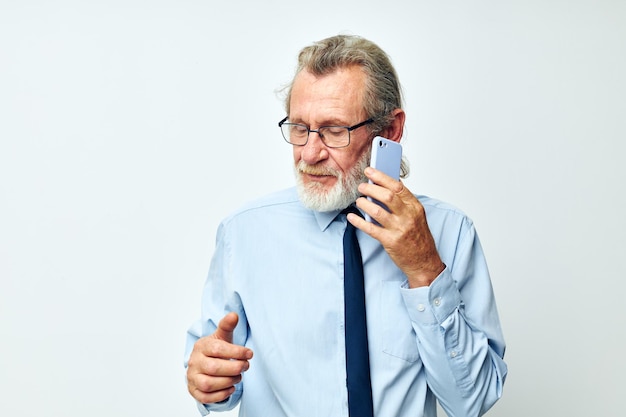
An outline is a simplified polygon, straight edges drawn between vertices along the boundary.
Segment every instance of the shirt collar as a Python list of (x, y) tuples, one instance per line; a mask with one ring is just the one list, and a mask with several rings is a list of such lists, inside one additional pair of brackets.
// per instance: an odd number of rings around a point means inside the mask
[(325, 231), (330, 224), (341, 212), (341, 210), (336, 210), (332, 211), (322, 212), (318, 211), (314, 211), (314, 214), (321, 231)]
[[(337, 217), (343, 210), (336, 210), (332, 211), (325, 212), (313, 211), (321, 231), (325, 231), (328, 227)], [(363, 212), (357, 208), (361, 213)]]

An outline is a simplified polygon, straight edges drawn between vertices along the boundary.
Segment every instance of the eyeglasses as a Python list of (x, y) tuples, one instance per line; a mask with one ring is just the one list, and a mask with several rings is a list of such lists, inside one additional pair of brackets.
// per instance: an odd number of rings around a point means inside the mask
[(302, 146), (306, 145), (311, 132), (318, 133), (323, 143), (330, 148), (338, 148), (347, 147), (350, 143), (350, 132), (360, 127), (364, 126), (373, 122), (373, 118), (368, 119), (352, 126), (320, 126), (317, 130), (313, 130), (304, 124), (292, 123), (287, 122), (288, 118), (287, 116), (278, 123), (281, 130), (282, 135), (286, 142), (293, 145)]

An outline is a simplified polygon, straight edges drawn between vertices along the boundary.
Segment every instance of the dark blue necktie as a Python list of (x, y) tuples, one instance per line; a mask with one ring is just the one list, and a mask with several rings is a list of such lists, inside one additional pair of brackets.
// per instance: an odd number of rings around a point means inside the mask
[[(355, 227), (348, 222), (343, 238), (344, 252), (344, 288), (345, 310), (345, 337), (349, 417), (373, 417), (373, 408), (367, 334), (364, 284), (363, 264)], [(362, 216), (353, 205), (341, 212), (345, 214), (351, 212)]]

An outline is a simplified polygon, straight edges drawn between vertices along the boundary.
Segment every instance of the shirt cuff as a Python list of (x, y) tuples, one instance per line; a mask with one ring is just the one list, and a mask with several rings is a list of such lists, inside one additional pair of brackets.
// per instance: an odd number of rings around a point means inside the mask
[(196, 400), (198, 410), (199, 410), (202, 416), (208, 415), (212, 411), (219, 412), (223, 411), (227, 411), (235, 407), (232, 405), (233, 395), (224, 400), (219, 402), (208, 404), (204, 404)]
[(209, 414), (209, 410), (208, 410), (206, 405), (196, 400), (196, 404), (199, 411), (202, 416), (205, 416)]
[(445, 321), (452, 313), (458, 309), (461, 303), (461, 295), (447, 267), (428, 287), (408, 288), (408, 283), (404, 284), (401, 290), (402, 296), (410, 318), (414, 322), (424, 325), (439, 325)]

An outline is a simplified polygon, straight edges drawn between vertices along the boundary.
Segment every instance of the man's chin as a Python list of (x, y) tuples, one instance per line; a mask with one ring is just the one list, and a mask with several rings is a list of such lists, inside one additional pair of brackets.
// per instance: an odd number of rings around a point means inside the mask
[(333, 187), (324, 187), (319, 184), (315, 184), (306, 186), (300, 183), (297, 186), (298, 195), (303, 205), (308, 208), (315, 211), (324, 212), (339, 210), (343, 209), (353, 202), (357, 198), (352, 198), (350, 193), (346, 193), (344, 189), (338, 183)]
[(321, 177), (328, 179), (323, 181), (317, 181), (313, 180), (300, 170), (296, 170), (296, 181), (298, 196), (303, 205), (309, 209), (321, 212), (327, 212), (343, 209), (355, 201), (358, 196), (357, 187), (358, 183), (352, 187), (348, 187), (341, 176), (315, 176), (315, 178)]
[(312, 210), (324, 212), (325, 211), (331, 211), (336, 209), (328, 194), (328, 191), (316, 184), (304, 186), (300, 184), (297, 188), (299, 198), (304, 206)]

